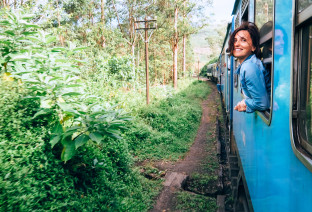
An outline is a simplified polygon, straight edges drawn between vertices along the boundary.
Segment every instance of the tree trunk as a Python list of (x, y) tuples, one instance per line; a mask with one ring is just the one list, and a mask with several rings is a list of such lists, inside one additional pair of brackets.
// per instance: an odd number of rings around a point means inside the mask
[[(182, 64), (182, 68), (183, 78), (184, 78), (186, 74), (186, 36), (184, 33), (183, 38), (183, 43), (182, 41), (183, 48), (182, 46), (183, 50)], [(183, 13), (183, 17), (185, 20), (186, 16), (185, 13), (186, 1), (184, 0), (183, 4), (184, 8)]]
[(173, 48), (173, 81), (174, 89), (177, 89), (177, 68), (178, 44), (178, 31), (177, 27), (178, 17), (178, 8), (176, 4), (174, 14), (174, 31)]
[(3, 0), (3, 7), (5, 7), (9, 8), (9, 1), (7, 0)]
[(120, 29), (121, 33), (123, 33), (119, 18), (118, 12), (116, 8), (114, 0), (112, 2), (114, 10), (115, 10), (116, 15), (118, 23), (118, 25)]
[(131, 46), (132, 58), (132, 68), (134, 79), (136, 77), (135, 74), (135, 43), (133, 42)]
[(58, 26), (60, 27), (61, 26), (60, 22), (60, 18), (59, 5), (59, 1), (58, 0), (56, 1), (57, 5), (57, 14)]
[(104, 8), (105, 4), (104, 0), (101, 0), (101, 18), (102, 28), (101, 45), (103, 49), (106, 45), (106, 39), (104, 35), (105, 29), (105, 12)]
[(105, 4), (104, 0), (101, 0), (101, 20), (103, 28), (104, 30), (105, 24), (105, 13), (104, 8)]
[(136, 42), (138, 43), (137, 54), (137, 67), (139, 67), (140, 57), (140, 45), (139, 47), (140, 42)]
[(157, 84), (157, 80), (158, 74), (156, 68), (156, 57), (155, 50), (154, 48), (153, 55), (154, 65), (155, 79), (156, 84)]
[(185, 77), (186, 73), (186, 35), (183, 35), (183, 59), (182, 63), (183, 77)]

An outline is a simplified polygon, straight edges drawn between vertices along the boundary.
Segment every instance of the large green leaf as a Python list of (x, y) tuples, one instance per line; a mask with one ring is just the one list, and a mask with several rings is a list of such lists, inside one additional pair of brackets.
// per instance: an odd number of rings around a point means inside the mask
[(62, 47), (56, 47), (51, 50), (53, 52), (59, 52), (66, 51), (66, 48)]
[(56, 135), (58, 136), (55, 136), (50, 139), (50, 143), (52, 148), (62, 139), (62, 136), (60, 135)]
[(106, 131), (108, 136), (119, 139), (123, 139), (122, 138), (120, 135), (120, 131), (115, 129), (107, 129)]
[(31, 35), (38, 34), (38, 32), (35, 32), (31, 31), (33, 32), (26, 31), (21, 33), (23, 35)]
[(22, 19), (25, 20), (30, 20), (36, 17), (36, 15), (34, 14), (26, 14), (22, 16)]
[(64, 132), (63, 129), (62, 124), (61, 126), (60, 122), (57, 122), (53, 128), (52, 131), (53, 134), (62, 134)]
[(99, 145), (101, 143), (103, 139), (103, 135), (98, 132), (92, 132), (94, 133), (90, 133), (89, 137), (94, 141), (98, 143)]
[(88, 48), (86, 47), (76, 47), (78, 48), (74, 48), (73, 51), (77, 51), (86, 50)]
[(43, 42), (41, 40), (36, 37), (32, 36), (27, 36), (27, 39), (35, 42), (39, 42), (37, 43)]
[(50, 36), (46, 38), (46, 44), (49, 44), (56, 41), (56, 37), (54, 36)]
[(77, 110), (73, 109), (71, 105), (64, 103), (60, 102), (56, 104), (64, 111), (78, 115), (79, 115), (79, 112)]
[(52, 109), (48, 108), (44, 108), (46, 109), (42, 109), (36, 113), (33, 117), (33, 119), (37, 118), (38, 116), (50, 114), (52, 111)]
[(23, 25), (27, 28), (40, 28), (40, 26), (33, 24), (26, 23)]
[(28, 56), (28, 52), (27, 54), (12, 54), (9, 56), (13, 57), (11, 59), (11, 61), (23, 61), (25, 62), (31, 59), (29, 55)]
[(13, 30), (6, 30), (8, 31), (4, 31), (4, 33), (12, 36), (15, 36), (15, 34)]
[(71, 140), (71, 137), (69, 136), (62, 138), (63, 149), (61, 155), (61, 159), (66, 162), (67, 161), (71, 159), (75, 154), (76, 153), (75, 142)]
[(1, 20), (0, 23), (0, 25), (4, 26), (8, 26), (12, 24), (7, 20)]
[(78, 96), (82, 94), (78, 92), (66, 92), (68, 93), (63, 93), (62, 96)]
[(77, 138), (75, 140), (75, 147), (76, 149), (85, 144), (90, 138), (90, 137), (84, 134), (82, 135), (81, 135)]
[(66, 129), (66, 133), (71, 132), (71, 134), (72, 134), (77, 131), (77, 130), (83, 128), (80, 126), (73, 126), (71, 127), (70, 127)]

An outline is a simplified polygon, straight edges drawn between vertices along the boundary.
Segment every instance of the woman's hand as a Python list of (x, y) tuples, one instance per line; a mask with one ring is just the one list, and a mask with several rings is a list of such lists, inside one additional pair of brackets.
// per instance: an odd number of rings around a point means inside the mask
[(234, 108), (234, 110), (236, 110), (240, 112), (242, 112), (246, 111), (247, 105), (246, 107), (245, 100), (243, 100), (239, 102)]

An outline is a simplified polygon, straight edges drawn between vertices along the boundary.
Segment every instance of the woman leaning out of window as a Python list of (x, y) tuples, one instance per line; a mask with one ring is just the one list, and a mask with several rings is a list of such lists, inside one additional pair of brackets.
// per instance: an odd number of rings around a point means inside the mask
[(260, 59), (261, 51), (259, 46), (260, 38), (259, 30), (255, 24), (249, 22), (245, 22), (234, 31), (230, 37), (229, 42), (229, 46), (228, 50), (231, 56), (233, 56), (237, 58), (240, 64), (235, 72), (235, 73), (240, 75), (241, 90), (244, 97), (243, 101), (238, 102), (234, 109), (238, 111), (243, 112), (251, 113), (257, 110), (262, 111), (269, 109), (270, 103), (269, 96), (267, 92), (267, 88), (271, 86), (264, 83), (271, 81), (265, 78), (269, 76)]

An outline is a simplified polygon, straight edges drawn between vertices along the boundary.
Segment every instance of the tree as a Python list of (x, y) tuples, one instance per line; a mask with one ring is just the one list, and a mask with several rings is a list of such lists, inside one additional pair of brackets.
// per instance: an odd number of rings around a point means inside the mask
[(210, 27), (209, 28), (207, 31), (208, 37), (207, 35), (206, 40), (211, 50), (210, 56), (209, 54), (208, 56), (209, 58), (214, 57), (220, 53), (224, 38), (226, 30), (226, 24), (224, 23), (225, 24), (220, 24), (216, 26)]

